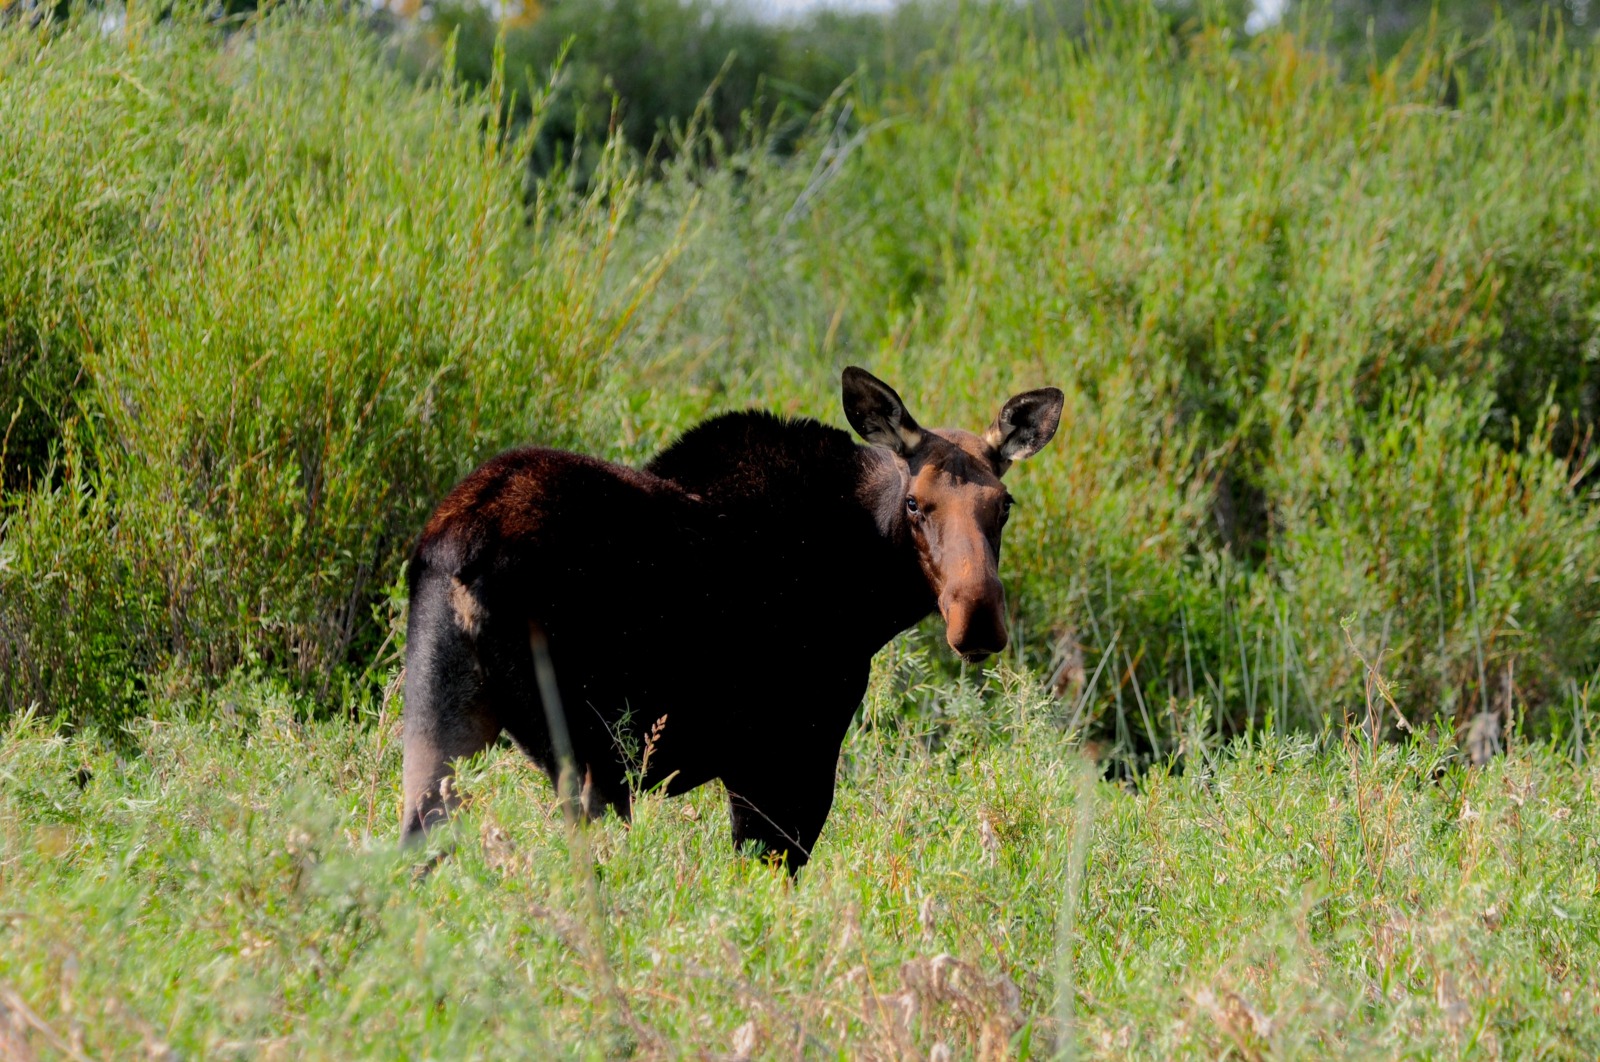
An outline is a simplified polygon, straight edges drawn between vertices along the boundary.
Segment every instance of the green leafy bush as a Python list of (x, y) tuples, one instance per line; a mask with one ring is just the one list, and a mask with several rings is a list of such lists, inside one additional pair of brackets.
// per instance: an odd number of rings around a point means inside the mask
[[(455, 76), (468, 85), (484, 87), (503, 72), (522, 95), (512, 103), (516, 119), (525, 118), (553, 74), (555, 84), (541, 111), (532, 164), (542, 173), (616, 133), (639, 155), (669, 156), (685, 146), (705, 146), (707, 137), (734, 144), (746, 141), (755, 128), (771, 149), (792, 150), (811, 116), (843, 83), (865, 69), (887, 74), (897, 57), (906, 64), (932, 45), (951, 14), (945, 5), (910, 4), (884, 15), (823, 9), (781, 23), (762, 18), (738, 0), (548, 0), (531, 16), (499, 22), (493, 9), (482, 4), (449, 0), (423, 3), (414, 17), (392, 20), (385, 28), (400, 68), (420, 77), (439, 72), (449, 54)], [(692, 126), (700, 136), (685, 136)]]
[[(80, 27), (52, 39), (12, 30), (0, 38), (8, 215), (24, 249), (43, 249), (23, 266), (7, 259), (27, 322), (56, 312), (60, 294), (75, 316), (51, 326), (88, 374), (91, 416), (59, 488), (11, 496), (0, 601), (0, 705), (11, 711), (41, 699), (47, 711), (82, 716), (126, 708), (119, 691), (135, 681), (154, 692), (245, 666), (281, 671), (326, 694), (341, 668), (369, 663), (388, 624), (373, 617), (422, 517), (452, 481), (494, 450), (530, 437), (577, 442), (591, 383), (605, 372), (608, 334), (626, 314), (598, 289), (598, 270), (636, 186), (620, 170), (601, 169), (601, 185), (585, 200), (552, 188), (526, 209), (515, 145), (486, 142), (480, 128), (497, 113), (490, 99), (406, 86), (358, 26), (284, 16), (220, 48), (201, 25), (133, 25), (120, 37)], [(87, 640), (114, 659), (89, 667)]]

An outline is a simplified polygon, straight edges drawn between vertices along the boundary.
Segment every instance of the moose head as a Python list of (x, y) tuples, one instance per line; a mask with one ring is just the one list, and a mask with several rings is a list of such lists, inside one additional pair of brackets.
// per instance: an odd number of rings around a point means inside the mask
[(862, 369), (850, 367), (842, 375), (843, 408), (852, 427), (868, 443), (889, 453), (890, 463), (874, 481), (872, 505), (882, 531), (914, 548), (923, 574), (945, 622), (947, 643), (966, 661), (977, 662), (1006, 648), (1004, 591), (997, 572), (1001, 539), (1013, 502), (1001, 479), (1012, 463), (1037, 453), (1057, 431), (1064, 402), (1063, 391), (1050, 387), (1024, 392), (1009, 399), (982, 435), (958, 429), (923, 429), (891, 387)]

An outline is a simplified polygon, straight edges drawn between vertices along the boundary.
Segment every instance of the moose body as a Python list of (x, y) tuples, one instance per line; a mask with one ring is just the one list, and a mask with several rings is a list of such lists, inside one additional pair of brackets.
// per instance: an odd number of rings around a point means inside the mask
[(1000, 533), (1010, 501), (999, 480), (1011, 460), (1035, 452), (1054, 433), (1063, 398), (1052, 388), (1012, 398), (986, 435), (920, 429), (890, 387), (852, 368), (844, 376), (845, 412), (868, 446), (833, 427), (756, 412), (725, 414), (693, 428), (641, 471), (562, 451), (534, 448), (505, 452), (469, 475), (431, 516), (411, 561), (404, 729), (404, 837), (414, 839), (449, 812), (454, 798), (447, 783), (453, 761), (484, 749), (504, 731), (555, 780), (558, 768), (531, 641), (547, 644), (585, 809), (592, 816), (609, 805), (626, 818), (635, 783), (679, 794), (717, 778), (727, 787), (735, 845), (751, 841), (795, 871), (807, 861), (832, 804), (839, 749), (866, 688), (872, 656), (892, 638), (935, 610), (944, 614), (951, 647), (974, 661), (1005, 647), (1004, 600), (997, 573)]

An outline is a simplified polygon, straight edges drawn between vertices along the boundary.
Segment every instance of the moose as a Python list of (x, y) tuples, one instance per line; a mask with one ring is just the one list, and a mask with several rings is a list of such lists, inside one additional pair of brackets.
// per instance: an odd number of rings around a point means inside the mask
[[(593, 818), (609, 807), (627, 819), (633, 789), (659, 787), (674, 796), (720, 778), (729, 799), (733, 844), (783, 862), (792, 875), (807, 862), (832, 806), (841, 742), (867, 688), (871, 658), (893, 637), (938, 610), (950, 649), (972, 663), (1006, 648), (1005, 605), (998, 569), (1002, 532), (1013, 502), (1000, 480), (1012, 463), (1039, 451), (1057, 431), (1065, 397), (1056, 387), (1028, 391), (1009, 398), (985, 433), (921, 428), (892, 387), (854, 366), (842, 375), (843, 412), (866, 446), (834, 426), (757, 411), (726, 413), (693, 427), (640, 470), (553, 448), (515, 448), (488, 461), (458, 484), (428, 520), (408, 566), (409, 610), (403, 719), (403, 841), (415, 842), (457, 806), (452, 766), (506, 734), (559, 785), (561, 747), (568, 744), (582, 812)], [(553, 734), (544, 695), (557, 702), (567, 735)]]

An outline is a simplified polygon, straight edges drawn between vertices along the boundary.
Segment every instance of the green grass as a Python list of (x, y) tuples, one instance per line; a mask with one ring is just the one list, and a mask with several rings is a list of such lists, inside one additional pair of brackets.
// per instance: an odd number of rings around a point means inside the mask
[[(306, 720), (287, 698), (256, 687), (229, 688), (199, 716), (134, 724), (131, 752), (61, 737), (35, 721), (14, 721), (0, 748), (0, 979), (57, 1037), (98, 1058), (174, 1052), (187, 1057), (721, 1057), (753, 1042), (755, 1057), (925, 1057), (943, 1043), (958, 1057), (1221, 1057), (1591, 1057), (1600, 1045), (1593, 971), (1600, 967), (1600, 770), (1522, 743), (1484, 769), (1464, 768), (1447, 741), (1322, 744), (1274, 733), (1224, 749), (1193, 749), (1182, 773), (1153, 769), (1134, 789), (1085, 777), (1047, 702), (1005, 676), (965, 690), (965, 711), (940, 723), (941, 749), (894, 713), (892, 658), (846, 748), (838, 803), (812, 863), (798, 880), (729, 852), (725, 806), (716, 786), (677, 800), (642, 799), (631, 829), (609, 817), (583, 836), (598, 889), (592, 906), (549, 785), (514, 749), (491, 750), (463, 772), (470, 808), (445, 832), (454, 851), (423, 879), (395, 846), (399, 746), (392, 708), (354, 722)], [(1059, 951), (1069, 849), (1078, 829), (1089, 831), (1068, 952)]]

